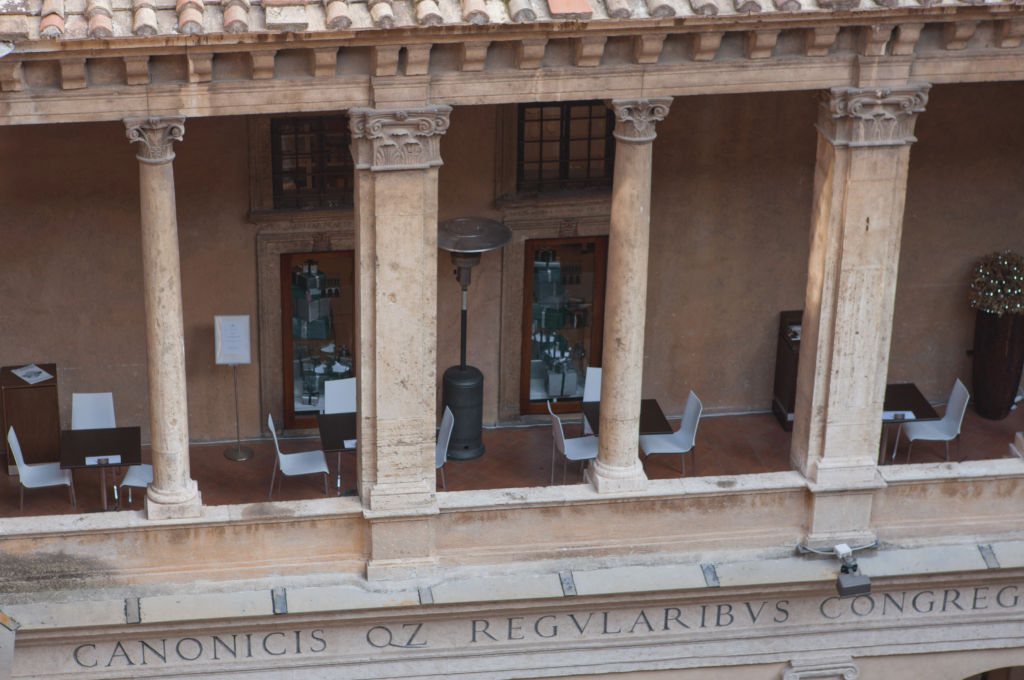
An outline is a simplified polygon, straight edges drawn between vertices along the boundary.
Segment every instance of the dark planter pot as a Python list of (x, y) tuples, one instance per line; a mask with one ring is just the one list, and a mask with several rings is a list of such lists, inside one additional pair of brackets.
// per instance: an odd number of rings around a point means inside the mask
[(1005, 314), (1001, 317), (994, 313), (978, 310), (973, 353), (973, 396), (977, 412), (981, 417), (992, 420), (1001, 420), (1009, 414), (1019, 387), (1024, 367), (1024, 315), (1014, 314)]

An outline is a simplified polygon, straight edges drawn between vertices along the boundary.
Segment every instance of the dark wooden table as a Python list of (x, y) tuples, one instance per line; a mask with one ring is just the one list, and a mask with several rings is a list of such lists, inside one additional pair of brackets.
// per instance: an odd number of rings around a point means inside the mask
[(77, 430), (65, 430), (61, 432), (60, 469), (96, 468), (100, 471), (101, 511), (108, 510), (105, 472), (105, 468), (137, 465), (141, 463), (141, 431), (139, 427), (112, 428)]
[[(883, 405), (883, 414), (884, 434), (882, 448), (882, 459), (883, 464), (888, 441), (889, 426), (894, 423), (929, 421), (941, 420), (941, 418), (913, 382), (905, 384), (893, 384), (887, 385)], [(899, 418), (885, 418), (885, 412), (913, 412), (913, 419)], [(898, 434), (896, 444), (898, 448)]]
[[(641, 403), (639, 431), (639, 435), (673, 434), (674, 431), (665, 416), (656, 399), (643, 399)], [(595, 435), (599, 436), (600, 402), (582, 402), (581, 405), (583, 413)]]
[(357, 413), (346, 413), (324, 414), (317, 414), (317, 418), (323, 450), (328, 451), (337, 451), (338, 457), (338, 469), (337, 484), (338, 494), (342, 496), (341, 487), (341, 455), (344, 450), (355, 450), (345, 445), (346, 440), (350, 441), (357, 439)]

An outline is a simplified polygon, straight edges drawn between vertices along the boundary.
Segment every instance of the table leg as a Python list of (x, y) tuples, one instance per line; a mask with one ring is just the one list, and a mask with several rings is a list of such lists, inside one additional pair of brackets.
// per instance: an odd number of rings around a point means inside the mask
[(107, 493), (106, 486), (105, 467), (99, 467), (100, 475), (101, 501), (102, 511), (106, 511), (108, 507)]

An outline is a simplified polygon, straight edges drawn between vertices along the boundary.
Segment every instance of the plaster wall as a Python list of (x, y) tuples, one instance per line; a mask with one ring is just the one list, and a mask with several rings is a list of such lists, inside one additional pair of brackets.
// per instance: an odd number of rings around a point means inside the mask
[[(0, 279), (0, 361), (3, 365), (54, 362), (58, 367), (62, 427), (70, 427), (72, 393), (112, 391), (118, 426), (140, 425), (143, 441), (149, 441), (149, 414), (141, 250), (138, 161), (121, 122), (5, 127), (0, 132), (0, 207), (0, 241), (4, 264)], [(182, 276), (190, 438), (194, 440), (224, 440), (235, 438), (232, 369), (213, 364), (214, 314), (248, 314), (251, 318), (253, 365), (238, 368), (242, 436), (258, 436), (260, 415), (256, 314), (254, 229), (245, 219), (248, 202), (248, 168), (246, 132), (243, 118), (199, 118), (186, 121), (185, 142), (176, 143), (174, 164)]]
[[(461, 217), (480, 217), (501, 220), (503, 215), (494, 206), (495, 140), (497, 106), (454, 106), (451, 115), (451, 125), (441, 140), (441, 156), (443, 163), (439, 170), (438, 223)], [(468, 290), (467, 363), (480, 369), (484, 375), (484, 424), (492, 424), (498, 419), (499, 343), (502, 260), (500, 250), (483, 254), (480, 265), (472, 269), (472, 283)], [(441, 388), (444, 372), (449, 366), (458, 365), (460, 356), (461, 288), (455, 279), (449, 253), (438, 251), (437, 389), (438, 423), (441, 416)]]
[(999, 249), (1024, 253), (1024, 132), (1019, 123), (1019, 114), (1024, 106), (1024, 82), (934, 86), (925, 112), (919, 116), (915, 133), (919, 141), (912, 146), (887, 382), (914, 382), (931, 402), (946, 402), (956, 377), (962, 380), (971, 392), (971, 359), (965, 352), (973, 347), (975, 312), (968, 306), (969, 279), (974, 266), (981, 257)]

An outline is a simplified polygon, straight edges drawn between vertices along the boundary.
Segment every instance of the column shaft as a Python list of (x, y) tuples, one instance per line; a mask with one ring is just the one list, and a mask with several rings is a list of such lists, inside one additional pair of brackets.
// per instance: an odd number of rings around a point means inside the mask
[(430, 526), (425, 516), (437, 513), (434, 456), (436, 425), (437, 191), (440, 137), (448, 127), (450, 107), (442, 106), (403, 111), (350, 110), (354, 157), (356, 161), (357, 336), (359, 383), (359, 482), (367, 517), (372, 520), (369, 578), (402, 578), (431, 563)]
[(617, 140), (614, 174), (608, 259), (602, 366), (599, 453), (590, 477), (599, 493), (646, 489), (647, 479), (638, 456), (638, 444), (647, 288), (650, 212), (652, 144), (655, 137), (654, 124), (667, 114), (671, 99), (613, 101), (617, 122), (615, 133)]
[(861, 90), (838, 88), (822, 93), (818, 125), (818, 143), (807, 289), (803, 323), (791, 465), (813, 481), (815, 496), (811, 518), (811, 541), (870, 541), (870, 499), (873, 488), (884, 485), (875, 469), (878, 455), (910, 149), (916, 117), (924, 109), (929, 85), (889, 90)]
[(140, 144), (140, 195), (151, 430), (151, 444), (154, 480), (147, 493), (147, 516), (152, 519), (200, 516), (201, 503), (196, 482), (190, 478), (188, 423), (185, 370), (183, 322), (173, 166), (173, 140), (183, 138), (183, 118), (126, 120), (129, 139)]

